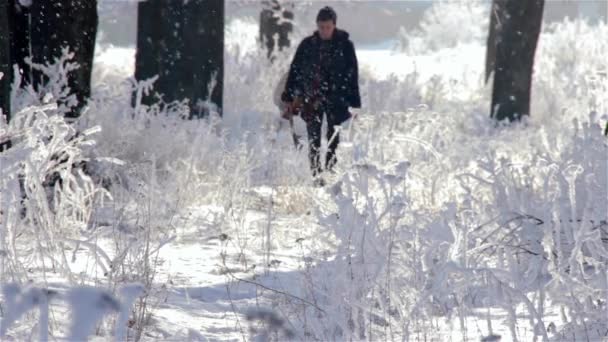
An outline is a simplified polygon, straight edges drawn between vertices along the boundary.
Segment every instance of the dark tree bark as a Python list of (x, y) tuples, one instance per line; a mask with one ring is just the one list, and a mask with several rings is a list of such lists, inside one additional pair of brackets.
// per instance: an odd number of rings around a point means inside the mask
[[(29, 8), (21, 5), (17, 0), (8, 0), (9, 6), (9, 20), (10, 38), (11, 60), (11, 65), (17, 65), (24, 82), (27, 83), (31, 82), (32, 76), (29, 65), (25, 62), (25, 58), (31, 55), (30, 48), (30, 20), (31, 18)], [(10, 77), (12, 82), (15, 76), (11, 71)]]
[[(181, 34), (180, 20), (182, 16), (182, 6), (175, 7), (170, 1), (156, 0), (150, 0), (138, 3), (138, 17), (136, 63), (135, 76), (138, 81), (158, 75), (159, 79), (156, 81), (155, 88), (167, 102), (179, 98), (178, 94), (183, 93), (183, 85), (180, 84), (177, 65), (181, 61), (179, 52), (183, 47), (178, 45), (183, 41), (177, 37)], [(146, 104), (153, 104), (154, 100), (151, 96), (144, 99)]]
[[(93, 63), (95, 42), (98, 20), (96, 0), (41, 1), (37, 0), (30, 7), (31, 18), (30, 33), (30, 39), (32, 60), (36, 63), (51, 63), (61, 56), (63, 48), (68, 47), (70, 51), (74, 53), (74, 62), (78, 63), (79, 68), (71, 73), (68, 78), (68, 82), (71, 89), (75, 94), (79, 104), (65, 116), (72, 117), (80, 116), (80, 111), (90, 96), (91, 90), (91, 75)], [(31, 81), (35, 87), (46, 80), (39, 72), (34, 72)]]
[(507, 0), (493, 0), (491, 6), (489, 32), (487, 42), (486, 56), (485, 77), (485, 82), (487, 83), (491, 75), (494, 70), (496, 58), (496, 54), (497, 36), (501, 30), (505, 22), (506, 18), (505, 3), (506, 5)]
[[(0, 72), (2, 75), (0, 81), (0, 110), (5, 118), (6, 122), (10, 121), (10, 116), (11, 112), (10, 103), (11, 66), (10, 45), (9, 7), (7, 1), (0, 1)], [(0, 144), (4, 143), (0, 140)], [(0, 149), (2, 149), (1, 144)]]
[[(143, 80), (158, 75), (158, 79), (155, 84), (155, 89), (165, 102), (179, 101), (188, 98), (192, 117), (206, 116), (211, 109), (207, 101), (213, 103), (221, 114), (223, 90), (224, 19), (224, 0), (191, 0), (187, 2), (158, 0), (150, 0), (138, 4), (138, 28), (135, 76), (137, 80)], [(152, 104), (156, 99), (151, 95), (143, 99), (145, 104)], [(210, 94), (209, 89), (213, 82), (214, 86)]]
[[(205, 106), (202, 101), (209, 100), (217, 106), (221, 113), (223, 102), (224, 60), (224, 25), (225, 9), (223, 0), (200, 0), (188, 2), (191, 8), (187, 8), (185, 41), (187, 46), (199, 47), (192, 49), (193, 55), (186, 55), (191, 59), (187, 62), (190, 66), (186, 73), (191, 71), (193, 76), (192, 89), (193, 110), (192, 114), (199, 117), (207, 114)], [(216, 83), (209, 94), (209, 85), (214, 82)]]
[(284, 8), (278, 0), (262, 1), (263, 7), (260, 13), (259, 26), (260, 27), (259, 38), (260, 43), (267, 49), (267, 56), (270, 60), (274, 59), (275, 46), (278, 46), (278, 51), (280, 51), (291, 46), (291, 42), (289, 35), (293, 30), (294, 12)]
[[(544, 5), (544, 0), (508, 0), (504, 2), (500, 0), (494, 0), (493, 7), (497, 7), (500, 14), (496, 18), (502, 18), (505, 22), (493, 27), (496, 31), (496, 39), (493, 92), (492, 98), (491, 117), (499, 121), (506, 119), (512, 122), (530, 114), (530, 96), (535, 52), (541, 28)], [(492, 48), (490, 43), (488, 49)]]

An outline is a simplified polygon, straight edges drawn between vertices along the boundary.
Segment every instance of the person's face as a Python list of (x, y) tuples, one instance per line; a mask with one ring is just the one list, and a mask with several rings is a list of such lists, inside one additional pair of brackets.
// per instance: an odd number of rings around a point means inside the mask
[(317, 26), (320, 37), (324, 40), (328, 40), (332, 38), (336, 26), (332, 20), (327, 20), (329, 21), (321, 21), (317, 22)]

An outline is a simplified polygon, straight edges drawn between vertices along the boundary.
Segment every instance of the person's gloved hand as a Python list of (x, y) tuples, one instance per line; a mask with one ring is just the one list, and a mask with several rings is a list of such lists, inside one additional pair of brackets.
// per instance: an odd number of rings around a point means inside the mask
[(293, 113), (292, 106), (293, 106), (292, 102), (283, 102), (283, 104), (281, 108), (281, 118), (288, 120), (289, 120), (293, 117)]
[(284, 108), (281, 116), (285, 119), (289, 120), (295, 116), (299, 115), (302, 109), (302, 105), (300, 100), (296, 97), (293, 101), (287, 102), (288, 101), (283, 102), (284, 106), (283, 105)]

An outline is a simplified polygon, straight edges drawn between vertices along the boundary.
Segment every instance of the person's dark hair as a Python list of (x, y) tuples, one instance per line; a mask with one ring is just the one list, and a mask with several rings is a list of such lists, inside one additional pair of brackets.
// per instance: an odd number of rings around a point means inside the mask
[(333, 8), (326, 6), (320, 10), (317, 16), (317, 22), (325, 21), (329, 21), (330, 19), (335, 25), (337, 21), (337, 15)]

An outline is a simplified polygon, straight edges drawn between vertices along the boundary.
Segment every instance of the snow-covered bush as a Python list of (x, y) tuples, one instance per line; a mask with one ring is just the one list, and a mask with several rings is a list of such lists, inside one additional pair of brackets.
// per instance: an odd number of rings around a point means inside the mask
[[(358, 118), (352, 138), (341, 146), (340, 172), (344, 173), (328, 192), (330, 197), (317, 205), (319, 224), (331, 232), (327, 245), (318, 245), (310, 256), (303, 257), (297, 279), (281, 287), (308, 302), (284, 298), (274, 300), (288, 319), (300, 323), (295, 335), (301, 339), (388, 339), (398, 336), (417, 341), (432, 337), (465, 339), (500, 335), (512, 340), (594, 340), (605, 338), (606, 287), (606, 261), (608, 226), (607, 142), (599, 124), (605, 122), (605, 85), (601, 82), (608, 48), (596, 38), (606, 27), (565, 22), (542, 34), (535, 80), (534, 113), (528, 122), (508, 128), (497, 128), (487, 115), (487, 96), (481, 87), (473, 90), (466, 103), (440, 97), (434, 109), (409, 103), (407, 88), (420, 91), (420, 86), (398, 78), (389, 79), (386, 88), (370, 86), (374, 112)], [(383, 200), (397, 173), (386, 166), (413, 161), (402, 181), (403, 190), (392, 192), (392, 200)], [(377, 219), (393, 200), (405, 204), (396, 225)], [(560, 54), (563, 49), (560, 39), (581, 45), (574, 57)], [(474, 332), (469, 319), (476, 314), (485, 326)], [(588, 38), (578, 44), (579, 33)], [(396, 239), (386, 236), (393, 228)], [(390, 106), (390, 112), (382, 112), (382, 106)], [(505, 317), (498, 324), (494, 315)], [(440, 334), (453, 330), (451, 337)]]
[[(356, 163), (328, 190), (328, 203), (318, 209), (319, 224), (332, 232), (335, 255), (318, 250), (303, 260), (299, 278), (285, 286), (293, 294), (306, 299), (308, 304), (286, 299), (276, 301), (289, 319), (300, 324), (296, 335), (303, 339), (389, 339), (398, 336), (416, 340), (439, 336), (451, 319), (458, 321), (452, 336), (464, 339), (472, 338), (467, 317), (486, 307), (485, 335), (508, 335), (513, 340), (579, 338), (597, 339), (605, 333), (606, 288), (608, 220), (605, 209), (608, 205), (607, 162), (608, 145), (598, 124), (574, 122), (566, 134), (553, 135), (545, 128), (528, 128), (490, 129), (492, 135), (460, 136), (460, 144), (429, 144), (430, 150), (407, 153), (420, 163), (403, 163), (400, 154), (384, 155), (382, 164)], [(382, 160), (373, 152), (388, 140), (370, 141), (360, 140), (359, 160)], [(403, 143), (416, 143), (415, 139), (401, 140), (399, 132), (427, 134), (393, 127), (385, 119), (383, 132)], [(477, 155), (462, 163), (454, 163), (450, 158), (470, 152), (473, 145)], [(506, 315), (505, 324), (496, 324), (491, 313)], [(525, 153), (517, 146), (509, 145), (509, 141), (525, 142)], [(518, 318), (523, 312), (530, 318), (525, 321)], [(368, 139), (364, 128), (360, 139)], [(548, 135), (559, 140), (549, 142)], [(424, 163), (424, 153), (430, 156)]]
[(65, 246), (73, 244), (89, 231), (94, 224), (95, 207), (110, 195), (86, 173), (86, 165), (91, 160), (90, 147), (95, 144), (91, 137), (99, 129), (95, 127), (79, 132), (56, 113), (57, 108), (55, 104), (38, 107), (29, 107), (15, 114), (5, 134), (11, 137), (13, 147), (2, 154), (0, 190), (3, 194), (2, 211), (2, 228), (9, 257), (12, 280), (25, 280), (26, 274), (25, 269), (36, 265), (38, 261), (49, 264), (71, 280), (76, 281), (67, 261)]
[[(66, 50), (61, 58), (48, 65), (32, 65), (45, 75), (45, 82), (36, 90), (29, 85), (23, 89), (18, 89), (20, 79), (17, 74), (12, 100), (17, 110), (9, 124), (0, 127), (0, 136), (10, 138), (12, 147), (0, 154), (0, 239), (2, 280), (20, 283), (37, 279), (46, 287), (51, 282), (60, 279), (70, 284), (103, 285), (116, 289), (127, 282), (141, 282), (151, 290), (155, 265), (154, 260), (160, 248), (170, 240), (170, 231), (156, 229), (156, 225), (148, 224), (143, 231), (130, 225), (146, 216), (153, 221), (146, 210), (132, 211), (124, 215), (124, 207), (113, 212), (107, 209), (124, 203), (117, 202), (108, 189), (116, 179), (112, 170), (124, 169), (124, 163), (116, 158), (104, 158), (97, 154), (105, 152), (97, 144), (101, 127), (89, 121), (86, 115), (80, 120), (68, 122), (63, 116), (76, 102), (67, 85), (67, 74), (77, 66), (69, 63), (70, 55)], [(148, 316), (140, 301), (136, 308), (142, 312), (135, 319)], [(146, 183), (158, 189), (160, 185), (146, 178)], [(144, 327), (137, 321), (134, 327), (140, 334)], [(134, 175), (124, 183), (133, 184)], [(54, 326), (62, 323), (54, 320), (50, 324)], [(81, 339), (83, 335), (79, 333), (73, 338)], [(154, 195), (154, 191), (149, 191), (148, 197)], [(121, 221), (121, 215), (128, 218)], [(129, 222), (137, 214), (141, 215)]]
[(28, 57), (26, 60), (32, 70), (36, 71), (40, 77), (46, 78), (38, 84), (36, 90), (31, 83), (23, 85), (23, 80), (15, 64), (14, 69), (15, 78), (12, 87), (11, 101), (12, 111), (17, 112), (29, 106), (41, 105), (49, 103), (56, 103), (57, 107), (54, 114), (62, 115), (68, 112), (77, 105), (76, 95), (72, 93), (68, 83), (68, 73), (79, 68), (78, 64), (72, 61), (74, 54), (64, 47), (61, 56), (50, 63), (45, 64), (33, 63)]
[(443, 49), (454, 48), (461, 44), (472, 43), (482, 44), (486, 37), (489, 17), (490, 2), (476, 1), (464, 1), (437, 1), (425, 12), (420, 24), (420, 29), (411, 32), (401, 29), (398, 39), (400, 48), (412, 54), (421, 54)]
[(602, 116), (608, 115), (608, 63), (605, 57), (608, 52), (608, 43), (598, 38), (608, 33), (608, 23), (598, 23), (593, 26), (582, 20), (572, 21), (566, 20), (562, 22), (549, 25), (541, 34), (536, 54), (535, 73), (533, 85), (533, 94), (539, 95), (533, 97), (536, 110), (543, 120), (561, 120), (562, 124), (568, 124), (579, 115), (578, 110), (589, 113), (593, 111)]

